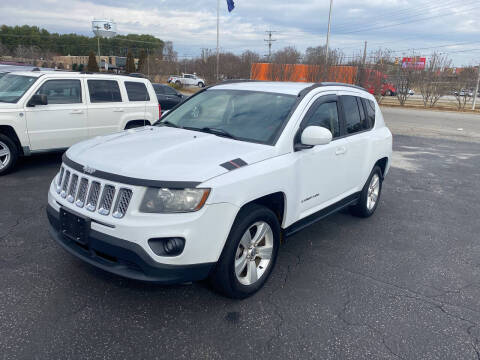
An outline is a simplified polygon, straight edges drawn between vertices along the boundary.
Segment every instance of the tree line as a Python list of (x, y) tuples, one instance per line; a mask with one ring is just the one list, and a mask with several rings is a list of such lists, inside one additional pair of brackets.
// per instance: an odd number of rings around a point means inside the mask
[[(28, 57), (47, 58), (56, 55), (64, 55), (81, 56), (97, 50), (97, 38), (75, 34), (65, 34), (51, 33), (45, 29), (34, 26), (22, 25), (24, 26), (12, 26), (2, 25), (0, 28), (0, 47), (2, 51), (2, 55), (9, 55), (21, 57), (17, 55), (32, 55)], [(139, 57), (141, 51), (143, 50), (158, 57), (163, 53), (164, 41), (151, 35), (127, 34), (129, 35), (118, 35), (112, 38), (101, 38), (101, 51), (102, 55), (107, 55), (126, 56), (128, 51), (131, 51), (134, 57)]]

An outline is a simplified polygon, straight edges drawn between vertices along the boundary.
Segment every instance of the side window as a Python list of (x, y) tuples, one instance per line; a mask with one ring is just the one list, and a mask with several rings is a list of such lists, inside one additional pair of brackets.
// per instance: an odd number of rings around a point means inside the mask
[(358, 107), (360, 112), (360, 115), (362, 130), (367, 130), (369, 129), (369, 125), (365, 111), (363, 106), (362, 99), (359, 97), (356, 98)]
[(125, 84), (129, 101), (149, 101), (150, 99), (147, 89), (144, 83), (138, 82), (130, 82), (126, 81)]
[(373, 127), (375, 123), (375, 114), (376, 112), (375, 107), (375, 103), (372, 101), (371, 100), (363, 99), (364, 104), (367, 111), (367, 116), (369, 128), (373, 128)]
[(352, 134), (363, 130), (361, 120), (359, 108), (357, 102), (356, 97), (352, 96), (342, 96), (342, 102), (344, 110), (345, 116), (346, 134)]
[(117, 102), (122, 102), (119, 86), (117, 81), (109, 80), (87, 80), (91, 103)]
[(168, 86), (167, 86), (163, 89), (165, 90), (165, 94), (168, 95), (177, 95), (177, 92), (175, 90)]
[(80, 80), (68, 80), (47, 80), (40, 88), (36, 93), (36, 95), (46, 95), (47, 97), (48, 104), (73, 104), (82, 102), (81, 85)]
[(311, 126), (320, 126), (325, 128), (331, 131), (333, 138), (340, 136), (340, 131), (338, 115), (337, 106), (337, 102), (335, 101), (323, 103), (316, 108), (314, 112), (310, 115), (304, 127)]

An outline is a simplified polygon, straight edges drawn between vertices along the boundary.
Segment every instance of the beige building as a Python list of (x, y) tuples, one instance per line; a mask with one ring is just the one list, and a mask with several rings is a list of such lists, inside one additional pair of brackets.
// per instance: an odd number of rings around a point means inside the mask
[[(71, 70), (74, 64), (87, 66), (88, 62), (89, 56), (73, 56), (70, 55), (66, 56), (54, 56), (53, 60), (57, 65), (62, 64), (66, 70)], [(108, 68), (111, 69), (124, 68), (126, 63), (126, 57), (110, 56), (101, 56), (101, 70), (105, 70), (105, 64), (108, 64)], [(138, 66), (138, 60), (140, 59), (135, 58), (135, 65)], [(97, 64), (99, 60), (97, 55)]]

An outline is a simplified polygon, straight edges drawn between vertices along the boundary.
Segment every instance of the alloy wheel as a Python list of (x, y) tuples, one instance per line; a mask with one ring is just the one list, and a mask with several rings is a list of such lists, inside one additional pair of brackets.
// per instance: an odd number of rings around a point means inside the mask
[(374, 208), (377, 203), (380, 190), (380, 178), (379, 176), (376, 172), (372, 177), (368, 188), (367, 201), (367, 208), (370, 212)]
[(235, 274), (238, 281), (243, 285), (251, 285), (256, 283), (263, 275), (270, 264), (273, 252), (273, 232), (269, 224), (263, 221), (259, 221), (251, 225), (245, 232), (241, 239), (236, 251), (234, 264)]
[(4, 142), (0, 141), (0, 170), (4, 168), (9, 164), (11, 157), (11, 153), (9, 148)]

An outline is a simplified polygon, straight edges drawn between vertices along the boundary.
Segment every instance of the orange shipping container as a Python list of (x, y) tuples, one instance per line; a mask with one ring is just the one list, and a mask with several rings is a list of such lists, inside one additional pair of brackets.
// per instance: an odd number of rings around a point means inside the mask
[(317, 65), (292, 64), (253, 63), (251, 69), (251, 80), (281, 81), (306, 82), (315, 82), (324, 81), (345, 83), (354, 84), (358, 69), (354, 66), (332, 66), (327, 69)]

